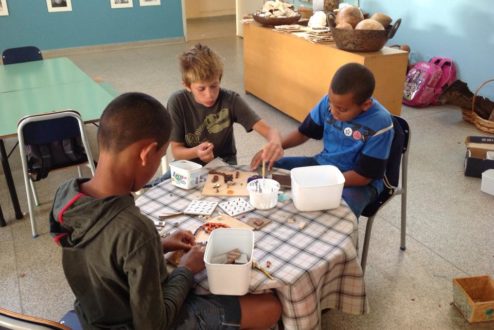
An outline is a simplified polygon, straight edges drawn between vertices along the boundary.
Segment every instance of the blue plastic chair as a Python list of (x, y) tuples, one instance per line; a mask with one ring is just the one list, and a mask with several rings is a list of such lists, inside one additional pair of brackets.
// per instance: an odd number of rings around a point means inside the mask
[(3, 51), (2, 55), (3, 63), (4, 65), (9, 64), (21, 63), (26, 62), (42, 60), (43, 58), (40, 49), (34, 46), (23, 46), (25, 47), (10, 48)]
[[(395, 133), (392, 144), (385, 177), (385, 189), (374, 202), (366, 206), (361, 215), (368, 217), (361, 259), (361, 266), (364, 273), (365, 273), (366, 264), (372, 227), (375, 217), (380, 209), (395, 196), (401, 195), (401, 237), (400, 248), (403, 252), (406, 248), (406, 217), (407, 195), (408, 154), (410, 138), (410, 129), (408, 123), (402, 117), (393, 116), (394, 131)], [(400, 167), (401, 169), (401, 185), (400, 182)]]

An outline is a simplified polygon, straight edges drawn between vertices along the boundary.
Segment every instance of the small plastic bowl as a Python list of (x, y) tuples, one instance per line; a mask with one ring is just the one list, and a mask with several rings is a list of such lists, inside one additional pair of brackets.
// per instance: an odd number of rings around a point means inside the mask
[(248, 183), (247, 188), (249, 192), (249, 201), (251, 205), (257, 209), (269, 209), (275, 207), (277, 203), (278, 199), (278, 193), (280, 185), (277, 181), (270, 179), (264, 179), (260, 178), (252, 181)]

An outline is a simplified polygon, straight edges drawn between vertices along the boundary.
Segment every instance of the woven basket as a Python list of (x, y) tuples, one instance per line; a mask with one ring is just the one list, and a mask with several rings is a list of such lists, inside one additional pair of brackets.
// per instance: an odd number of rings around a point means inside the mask
[(479, 116), (475, 111), (476, 102), (476, 98), (481, 89), (490, 82), (494, 82), (493, 78), (482, 83), (477, 89), (474, 94), (472, 101), (472, 107), (468, 109), (469, 108), (462, 108), (462, 116), (465, 121), (473, 124), (480, 130), (487, 133), (494, 134), (494, 121), (487, 120)]
[(287, 25), (294, 24), (298, 22), (300, 20), (301, 16), (300, 14), (295, 15), (297, 16), (285, 17), (268, 17), (260, 16), (257, 14), (253, 14), (252, 16), (255, 21), (261, 24), (266, 26)]
[(328, 15), (328, 24), (331, 29), (332, 34), (337, 47), (342, 50), (358, 52), (370, 52), (379, 51), (386, 43), (390, 39), (394, 36), (401, 23), (401, 18), (397, 20), (394, 24), (390, 25), (383, 30), (353, 30), (337, 29), (334, 15)]

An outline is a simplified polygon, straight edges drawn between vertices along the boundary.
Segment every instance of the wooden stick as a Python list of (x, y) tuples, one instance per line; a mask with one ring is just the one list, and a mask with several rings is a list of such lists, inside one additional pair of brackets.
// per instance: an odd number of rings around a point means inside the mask
[(264, 180), (265, 176), (265, 162), (263, 159), (262, 164), (262, 177)]

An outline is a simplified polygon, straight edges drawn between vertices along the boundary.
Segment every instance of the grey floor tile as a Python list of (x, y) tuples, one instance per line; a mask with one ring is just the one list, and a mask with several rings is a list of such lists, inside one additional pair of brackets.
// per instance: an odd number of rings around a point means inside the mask
[(21, 303), (19, 287), (19, 278), (16, 267), (16, 258), (13, 241), (9, 240), (10, 241), (0, 241), (0, 307), (21, 313)]

